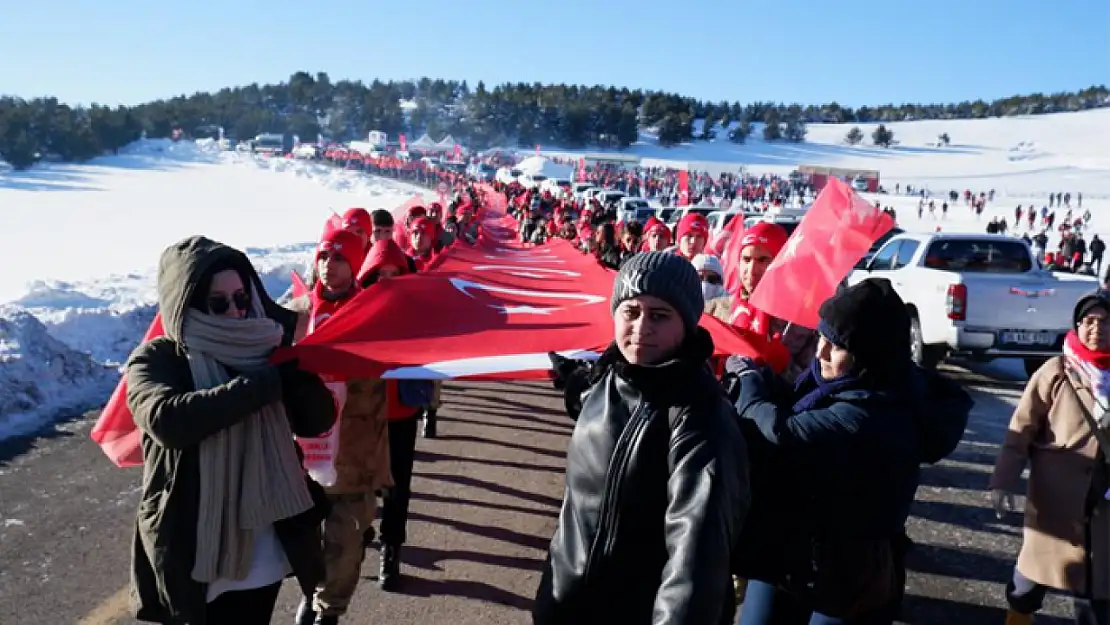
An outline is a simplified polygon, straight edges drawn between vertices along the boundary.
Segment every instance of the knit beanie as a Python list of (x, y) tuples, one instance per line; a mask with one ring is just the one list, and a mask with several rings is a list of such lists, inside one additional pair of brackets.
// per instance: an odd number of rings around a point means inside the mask
[(1101, 290), (1086, 295), (1079, 299), (1073, 311), (1073, 327), (1078, 327), (1082, 319), (1088, 315), (1093, 309), (1100, 308), (1110, 313), (1110, 292)]
[(702, 253), (694, 256), (690, 261), (696, 271), (709, 271), (723, 278), (724, 272), (720, 260), (714, 255)]
[(708, 220), (703, 214), (692, 212), (688, 212), (680, 220), (676, 230), (676, 239), (681, 239), (688, 234), (696, 236), (708, 237), (709, 231), (709, 225)]
[(819, 310), (820, 321), (817, 329), (827, 340), (851, 353), (862, 368), (879, 371), (884, 368), (898, 369), (899, 365), (910, 362), (910, 318), (904, 302), (893, 289), (888, 279), (870, 278), (840, 292), (823, 303)]
[(314, 260), (318, 261), (321, 255), (325, 252), (335, 254), (343, 258), (349, 265), (353, 274), (359, 270), (364, 262), (365, 252), (360, 238), (349, 230), (337, 230), (326, 234), (317, 245)]
[(347, 210), (342, 217), (342, 227), (349, 229), (357, 228), (368, 234), (373, 228), (371, 216), (364, 208), (355, 207)]
[(671, 305), (679, 314), (688, 334), (695, 329), (704, 309), (704, 303), (700, 279), (690, 262), (677, 255), (663, 252), (643, 252), (630, 257), (624, 264), (615, 278), (611, 303), (611, 315), (615, 313), (620, 304), (625, 301), (641, 295), (648, 295), (656, 297)]
[(749, 246), (755, 245), (763, 247), (773, 256), (777, 256), (788, 240), (789, 236), (783, 227), (772, 222), (760, 221), (743, 232), (739, 246), (741, 250)]

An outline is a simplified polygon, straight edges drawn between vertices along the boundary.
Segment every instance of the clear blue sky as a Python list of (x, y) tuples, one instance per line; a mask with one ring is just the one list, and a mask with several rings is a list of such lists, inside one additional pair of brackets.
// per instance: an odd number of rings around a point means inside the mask
[(672, 91), (702, 99), (815, 103), (834, 101), (853, 106), (903, 102), (944, 102), (1076, 89), (1110, 82), (1110, 0), (925, 0), (779, 0), (755, 3), (744, 0), (692, 0), (665, 3), (648, 0), (315, 0), (195, 0), (189, 3), (152, 0), (6, 0), (0, 17), (0, 93), (29, 97), (49, 94), (71, 103), (131, 104), (201, 90), (286, 80), (295, 70), (326, 71), (333, 80), (435, 77), (486, 81), (487, 85), (510, 81), (606, 84)]

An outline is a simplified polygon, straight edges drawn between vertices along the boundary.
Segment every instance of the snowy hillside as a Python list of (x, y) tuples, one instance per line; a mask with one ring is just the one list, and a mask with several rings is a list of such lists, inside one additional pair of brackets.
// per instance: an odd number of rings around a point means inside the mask
[[(888, 123), (898, 145), (888, 148), (873, 147), (870, 135), (879, 124), (809, 124), (805, 143), (765, 142), (762, 138), (762, 124), (753, 124), (753, 132), (745, 144), (730, 143), (725, 130), (717, 126), (717, 139), (709, 142), (697, 141), (670, 148), (658, 146), (653, 135), (646, 133), (627, 151), (649, 160), (648, 164), (699, 165), (733, 163), (746, 165), (751, 172), (787, 173), (800, 164), (879, 170), (884, 185), (892, 190), (895, 182), (940, 190), (972, 188), (985, 189), (993, 188), (1012, 197), (1046, 197), (1049, 192), (1082, 190), (1087, 197), (1110, 197), (1110, 108), (1071, 113), (972, 120), (937, 120)], [(859, 146), (848, 146), (843, 139), (851, 128), (858, 125), (865, 139)], [(946, 147), (936, 147), (939, 134), (948, 133), (952, 143)], [(544, 148), (546, 154), (578, 153)], [(701, 120), (694, 123), (694, 136), (701, 134)]]
[[(288, 290), (290, 268), (304, 269), (326, 216), (349, 207), (388, 208), (404, 203), (418, 188), (318, 164), (215, 151), (212, 146), (147, 140), (131, 146), (126, 153), (79, 165), (40, 165), (26, 172), (0, 172), (0, 247), (5, 272), (0, 277), (0, 437), (31, 430), (45, 418), (74, 414), (102, 403), (118, 377), (114, 365), (123, 361), (153, 317), (155, 264), (163, 247), (185, 236), (199, 232), (247, 250), (275, 297)], [(842, 142), (851, 125), (810, 125), (806, 144), (763, 143), (758, 127), (747, 145), (735, 145), (723, 138), (669, 149), (659, 148), (648, 135), (630, 151), (673, 164), (730, 162), (756, 173), (789, 171), (800, 163), (878, 169), (888, 190), (896, 183), (926, 185), (937, 195), (951, 189), (999, 192), (980, 221), (960, 202), (945, 221), (916, 217), (917, 198), (882, 194), (872, 197), (898, 210), (899, 226), (912, 231), (981, 231), (991, 216), (1012, 216), (1014, 207), (1058, 191), (1085, 194), (1084, 206), (1094, 212), (1094, 231), (1110, 235), (1110, 108), (1079, 113), (981, 120), (889, 123), (900, 145), (886, 150), (869, 146), (873, 125), (860, 125), (866, 145), (851, 148)], [(932, 147), (940, 133), (950, 134), (951, 147)]]

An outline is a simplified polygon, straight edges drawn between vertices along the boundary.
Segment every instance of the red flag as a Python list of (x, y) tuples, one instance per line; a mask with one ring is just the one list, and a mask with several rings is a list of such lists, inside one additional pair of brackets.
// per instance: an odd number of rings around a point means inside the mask
[[(546, 379), (550, 365), (547, 352), (582, 355), (603, 350), (613, 339), (609, 302), (615, 273), (602, 267), (591, 257), (580, 253), (562, 239), (542, 246), (526, 248), (508, 241), (516, 229), (511, 217), (489, 217), (483, 224), (483, 235), (477, 246), (453, 246), (440, 257), (431, 271), (379, 283), (359, 294), (324, 326), (279, 357), (299, 357), (301, 368), (338, 378), (373, 377), (428, 379)], [(719, 355), (740, 354), (772, 360), (772, 366), (780, 370), (787, 364), (759, 338), (740, 334), (715, 318), (703, 316), (701, 324), (711, 332)]]
[(584, 157), (579, 159), (579, 168), (577, 182), (586, 182), (587, 177), (586, 162)]
[(841, 180), (831, 177), (783, 249), (768, 268), (751, 298), (752, 305), (768, 314), (808, 328), (817, 328), (819, 306), (836, 292), (837, 286), (877, 240), (894, 226), (893, 219), (857, 194)]
[[(121, 378), (110, 398), (100, 415), (90, 434), (93, 441), (97, 443), (113, 463), (120, 467), (138, 466), (142, 464), (142, 455), (140, 442), (141, 432), (137, 429), (127, 403), (127, 387), (125, 378)], [(144, 344), (164, 334), (160, 313), (157, 313), (140, 343)]]
[(540, 144), (536, 144), (535, 151), (537, 156), (539, 156), (541, 152), (541, 148)]
[(739, 272), (739, 264), (742, 250), (741, 245), (745, 230), (743, 213), (736, 215), (721, 231), (722, 238), (717, 242), (720, 249), (719, 253), (724, 273), (723, 279), (725, 288), (734, 298), (738, 296), (741, 286)]
[(462, 156), (461, 147), (459, 144), (455, 144), (453, 150), (454, 158), (455, 162), (461, 160)]
[(393, 217), (394, 223), (394, 239), (403, 250), (407, 250), (411, 248), (411, 238), (405, 226), (405, 221), (411, 208), (425, 205), (423, 196), (416, 194), (409, 198), (406, 202), (394, 208), (390, 211)]
[(400, 151), (407, 151), (407, 143), (406, 138), (404, 134), (399, 134), (398, 139)]
[(298, 272), (294, 270), (291, 273), (291, 280), (292, 296), (294, 299), (308, 294), (310, 290)]
[(685, 206), (690, 203), (689, 180), (689, 176), (687, 171), (683, 170), (678, 173), (678, 192), (679, 190), (677, 206)]
[(332, 214), (327, 220), (322, 234), (319, 240), (324, 240), (335, 231), (343, 229), (343, 221), (341, 216), (333, 211)]

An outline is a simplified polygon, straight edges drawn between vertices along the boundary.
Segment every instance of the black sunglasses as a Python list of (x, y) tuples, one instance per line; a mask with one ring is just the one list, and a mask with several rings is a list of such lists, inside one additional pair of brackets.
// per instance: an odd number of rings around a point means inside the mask
[(232, 294), (231, 298), (221, 295), (210, 296), (207, 301), (210, 312), (216, 315), (223, 315), (227, 313), (233, 303), (237, 310), (246, 312), (249, 311), (251, 300), (250, 294), (242, 290), (239, 290)]
[(721, 285), (722, 281), (721, 277), (713, 273), (708, 273), (701, 276), (702, 281), (715, 285)]

